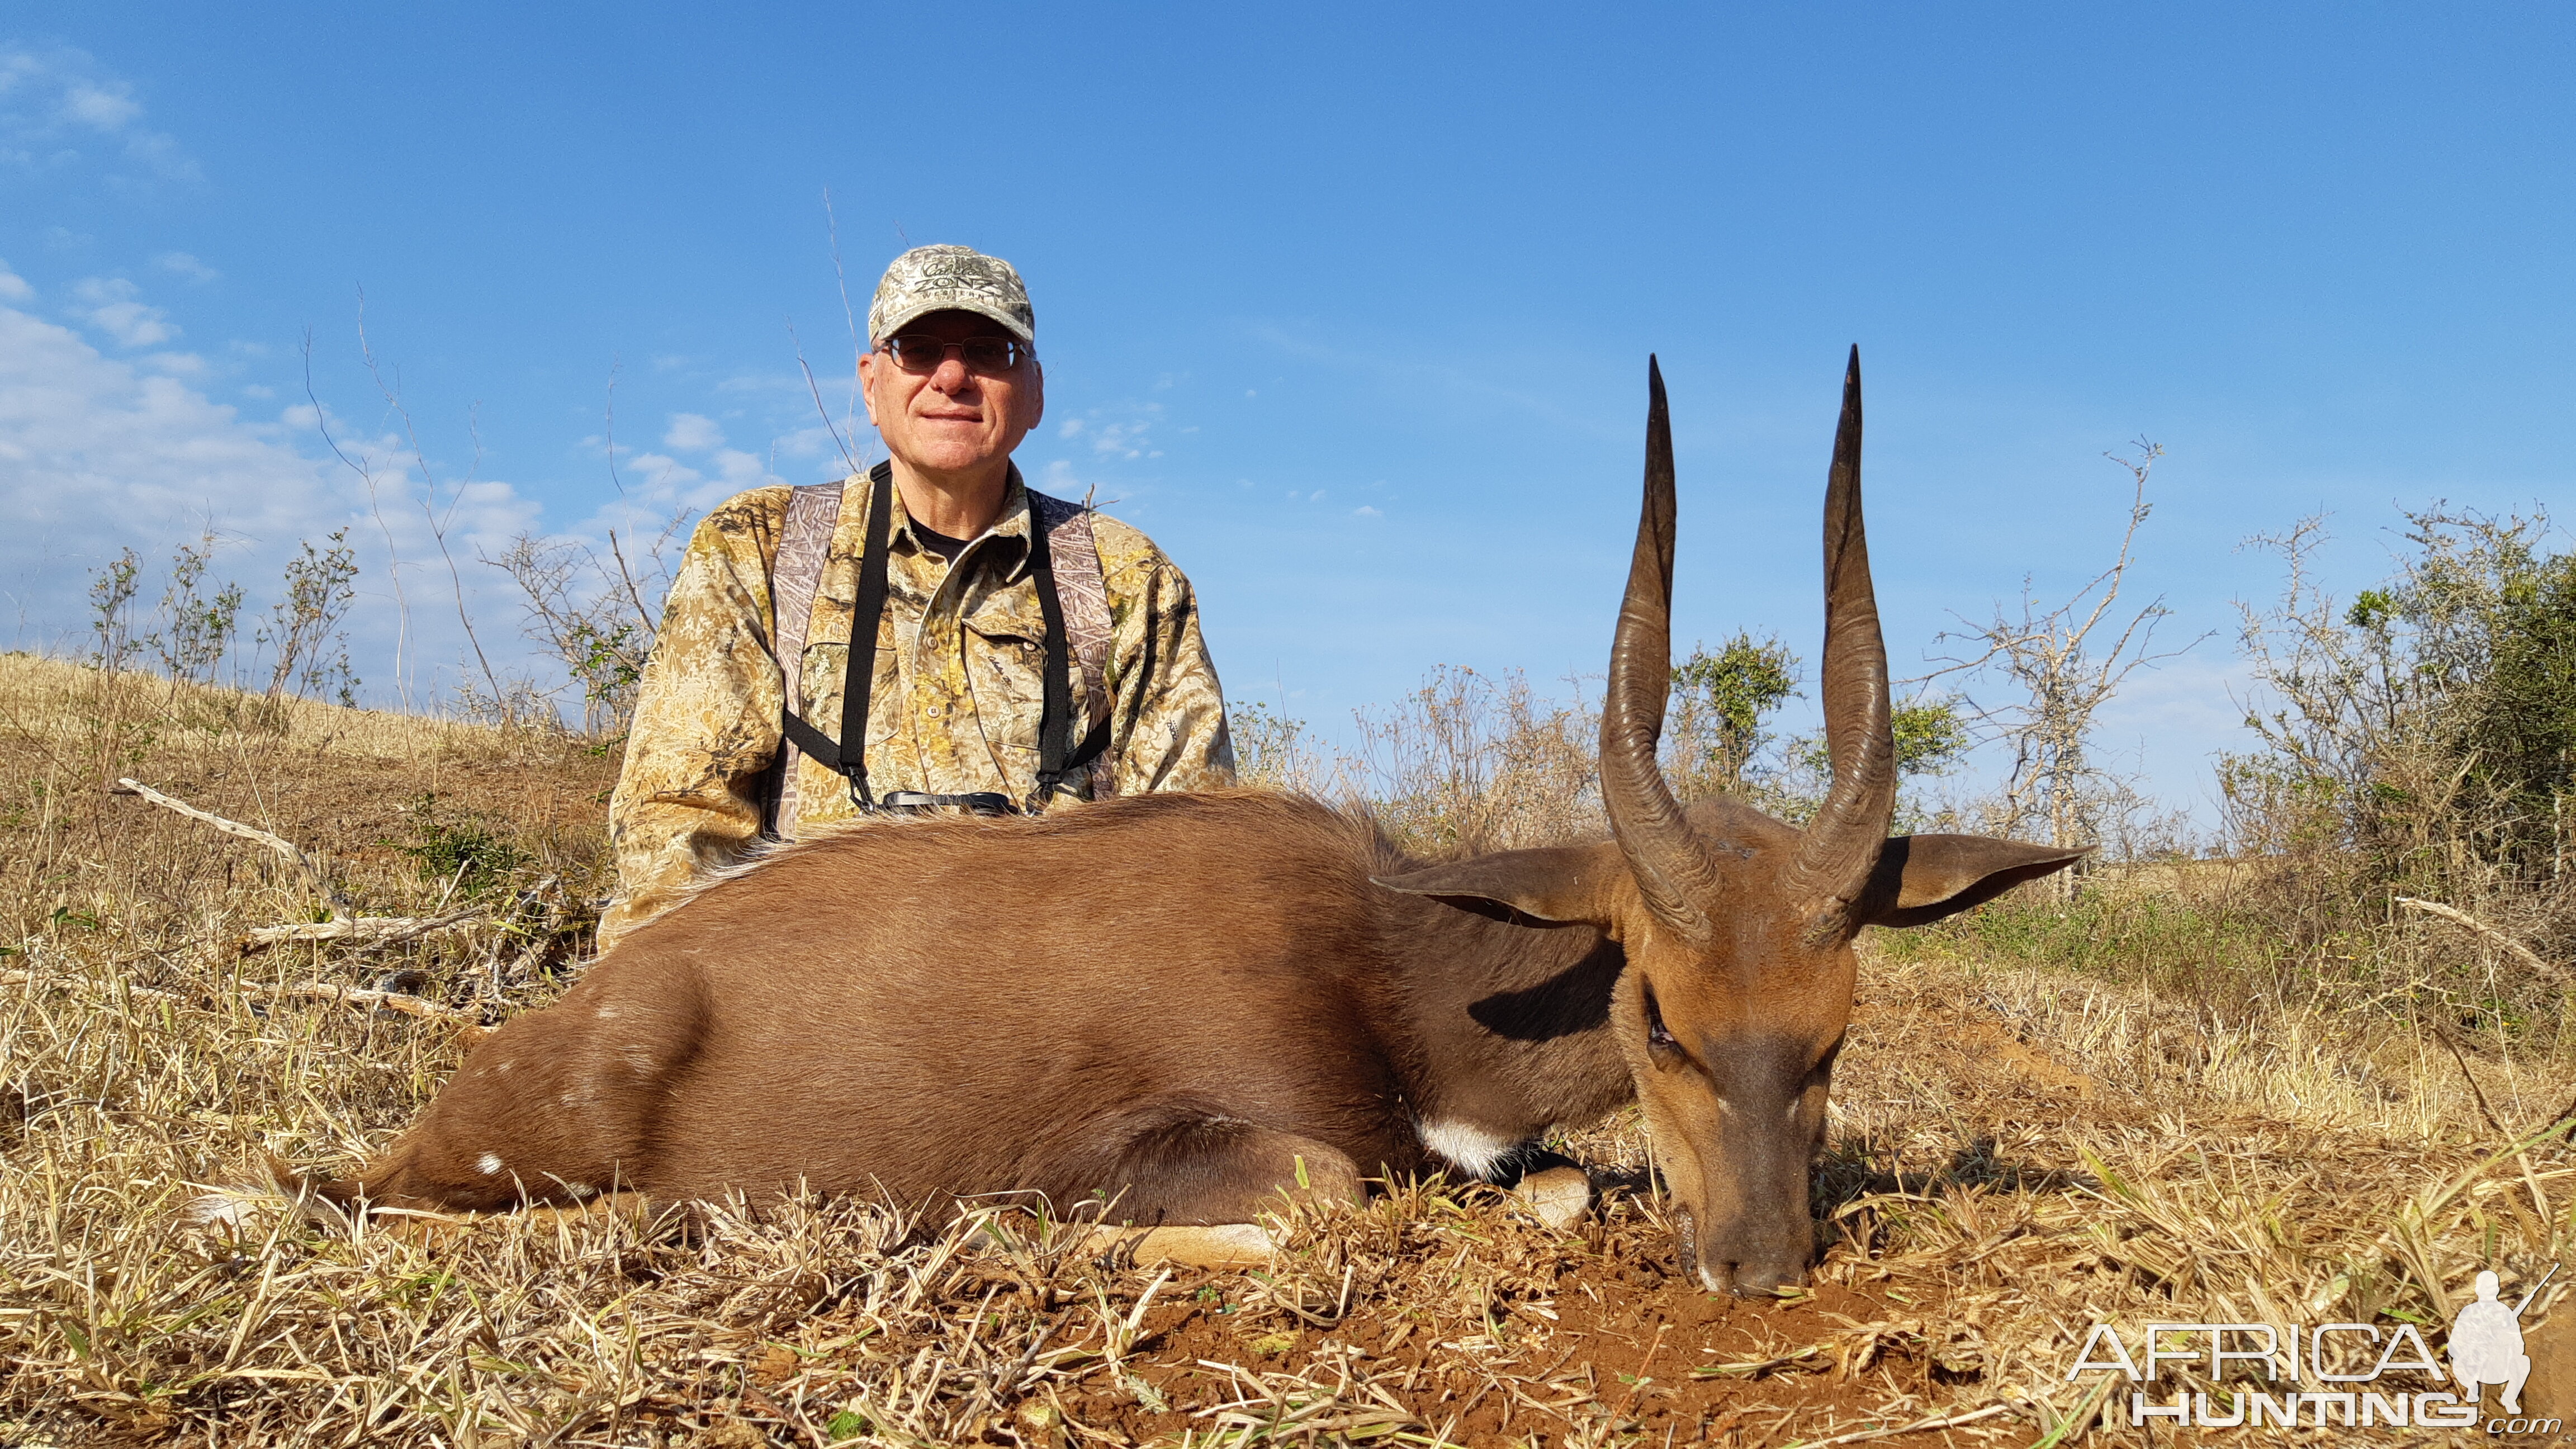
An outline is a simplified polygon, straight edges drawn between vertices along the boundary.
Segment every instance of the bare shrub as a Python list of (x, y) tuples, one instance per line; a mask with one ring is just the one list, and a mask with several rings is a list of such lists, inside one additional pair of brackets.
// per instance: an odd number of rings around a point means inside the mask
[(140, 650), (141, 644), (134, 636), (130, 609), (139, 588), (140, 557), (128, 546), (114, 559), (93, 572), (89, 594), (92, 610), (92, 630), (98, 644), (92, 660), (110, 676), (121, 672)]
[(219, 539), (210, 529), (194, 544), (183, 544), (176, 550), (158, 614), (160, 627), (146, 641), (161, 661), (169, 678), (175, 681), (215, 684), (224, 659), (230, 654), (245, 596), (237, 582), (212, 586), (205, 575)]
[[(1966, 696), (1962, 703), (1986, 741), (2000, 743), (2012, 759), (2005, 778), (1989, 801), (1981, 827), (2000, 836), (2037, 832), (2050, 844), (2069, 847), (2094, 844), (2103, 837), (2107, 813), (2129, 783), (2099, 766), (2091, 751), (2094, 716), (2136, 669), (2193, 647), (2157, 652), (2152, 643), (2157, 626), (2170, 612), (2158, 597), (2130, 613), (2119, 604), (2135, 559), (2135, 539), (2151, 512), (2146, 488), (2161, 446), (2139, 438), (2128, 455), (2105, 454), (2131, 475), (2132, 495), (2125, 528), (2111, 562), (2063, 603), (2042, 606), (2026, 579), (2017, 614), (1998, 606), (1990, 621), (1942, 637), (1964, 641), (1974, 654), (1950, 657), (1942, 672), (1992, 679), (2002, 695)], [(2052, 878), (2060, 895), (2074, 891), (2076, 871)]]
[(317, 551), (311, 540), (304, 540), (285, 566), (280, 597), (256, 635), (257, 642), (273, 652), (272, 673), (266, 692), (270, 699), (279, 699), (292, 687), (297, 695), (310, 698), (330, 697), (345, 705), (354, 705), (358, 680), (349, 663), (346, 635), (337, 629), (353, 604), (358, 567), (344, 527), (328, 535), (325, 548)]
[(1310, 738), (1306, 722), (1257, 701), (1229, 706), (1228, 727), (1236, 757), (1238, 781), (1244, 786), (1289, 791), (1327, 799), (1339, 797), (1337, 756)]
[(658, 600), (667, 592), (670, 568), (669, 549), (683, 519), (675, 516), (645, 555), (648, 577), (639, 581), (614, 530), (608, 533), (608, 559), (578, 540), (547, 540), (523, 532), (499, 558), (482, 557), (480, 561), (505, 573), (521, 592), (527, 637), (544, 647), (566, 670), (569, 685), (580, 689), (583, 731), (596, 737), (623, 734), (658, 627), (658, 611), (646, 599)]
[(1517, 670), (1497, 678), (1459, 666), (1441, 666), (1393, 707), (1355, 711), (1358, 745), (1342, 778), (1372, 804), (1389, 833), (1411, 851), (1440, 855), (1541, 845), (1597, 833), (1607, 827), (1597, 790), (1597, 710), (1579, 699), (1569, 704), (1541, 699)]

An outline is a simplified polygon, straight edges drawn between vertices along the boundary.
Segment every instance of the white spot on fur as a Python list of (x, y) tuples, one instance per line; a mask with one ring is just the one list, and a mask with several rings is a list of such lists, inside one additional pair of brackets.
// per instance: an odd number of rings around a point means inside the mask
[(577, 1200), (585, 1200), (596, 1194), (598, 1190), (590, 1184), (582, 1182), (573, 1182), (565, 1184), (567, 1192)]
[(1503, 1158), (1519, 1145), (1519, 1141), (1467, 1123), (1451, 1120), (1422, 1122), (1419, 1127), (1420, 1140), (1428, 1150), (1479, 1179), (1488, 1178)]
[(602, 1020), (614, 1019), (618, 1014), (614, 1007), (601, 1007), (595, 1011), (595, 1018)]
[(478, 1171), (484, 1175), (497, 1175), (503, 1167), (502, 1160), (495, 1154), (487, 1152), (478, 1157), (476, 1164)]
[(561, 1095), (560, 1101), (567, 1107), (575, 1106), (579, 1103), (579, 1098), (576, 1092), (567, 1091)]
[(505, 1074), (511, 1071), (515, 1062), (505, 1060), (498, 1064), (496, 1070), (498, 1073)]
[(641, 1046), (629, 1046), (622, 1049), (620, 1054), (632, 1070), (640, 1073), (649, 1071), (652, 1066), (651, 1052)]

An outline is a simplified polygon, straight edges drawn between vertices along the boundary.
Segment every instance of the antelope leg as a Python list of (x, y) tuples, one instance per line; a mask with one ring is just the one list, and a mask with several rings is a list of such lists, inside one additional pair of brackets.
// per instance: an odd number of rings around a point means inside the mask
[(1118, 1184), (1113, 1210), (1118, 1217), (1139, 1226), (1246, 1225), (1279, 1208), (1282, 1200), (1363, 1205), (1368, 1194), (1359, 1169), (1347, 1153), (1316, 1139), (1235, 1120), (1199, 1118), (1171, 1121), (1130, 1139), (1110, 1180)]

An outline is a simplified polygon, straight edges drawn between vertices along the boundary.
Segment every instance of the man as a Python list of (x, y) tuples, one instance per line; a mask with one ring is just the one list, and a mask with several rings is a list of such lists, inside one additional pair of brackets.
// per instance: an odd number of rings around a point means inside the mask
[[(959, 246), (924, 246), (895, 259), (876, 292), (858, 381), (889, 460), (824, 489), (760, 488), (727, 499), (698, 526), (674, 581), (636, 707), (609, 819), (621, 890), (599, 927), (601, 948), (672, 905), (702, 873), (737, 862), (764, 832), (781, 836), (894, 808), (1046, 809), (1071, 798), (1231, 785), (1234, 767), (1222, 701), (1187, 580), (1140, 531), (1026, 489), (1010, 455), (1043, 417), (1044, 386), (1026, 289), (1010, 264)], [(877, 604), (872, 670), (849, 670), (853, 618), (863, 604)], [(1041, 738), (1052, 670), (1071, 713), (1051, 744)], [(854, 680), (864, 701), (864, 731), (846, 727), (843, 702)], [(883, 537), (881, 584), (865, 566), (872, 536)], [(1069, 740), (1100, 746), (1095, 764), (1072, 758)]]

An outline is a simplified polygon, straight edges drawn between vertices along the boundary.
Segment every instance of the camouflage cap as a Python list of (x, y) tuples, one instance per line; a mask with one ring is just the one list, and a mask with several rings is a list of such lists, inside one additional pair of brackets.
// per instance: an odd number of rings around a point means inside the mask
[(929, 245), (908, 250), (889, 265), (872, 300), (870, 311), (870, 340), (882, 341), (904, 325), (924, 315), (941, 310), (965, 310), (992, 319), (1022, 341), (1034, 342), (1034, 312), (1019, 273), (1007, 262), (958, 245)]

